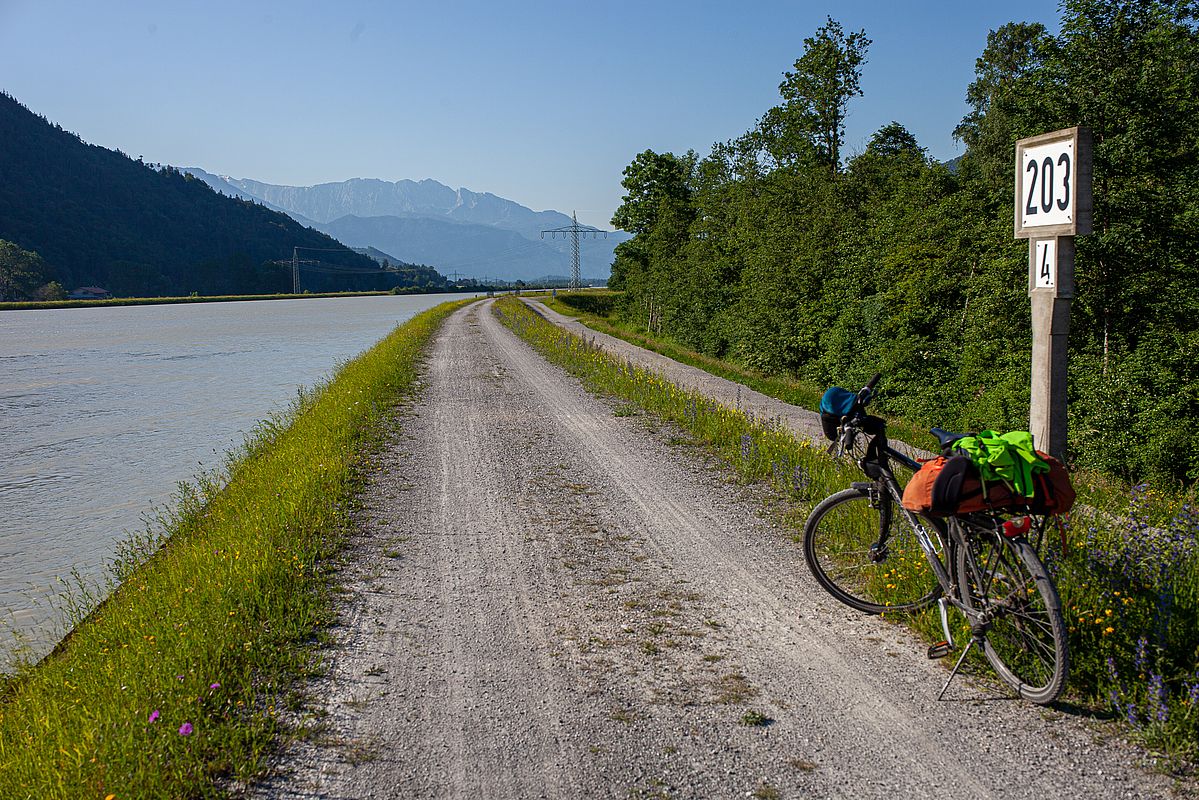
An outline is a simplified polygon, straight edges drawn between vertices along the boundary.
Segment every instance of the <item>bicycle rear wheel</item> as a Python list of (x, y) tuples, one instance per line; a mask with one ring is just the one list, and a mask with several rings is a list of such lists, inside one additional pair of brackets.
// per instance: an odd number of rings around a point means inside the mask
[(867, 491), (851, 488), (832, 495), (816, 506), (805, 524), (804, 535), (805, 558), (815, 578), (833, 597), (855, 609), (875, 614), (891, 611), (908, 611), (927, 606), (940, 594), (940, 587), (911, 529), (889, 494), (879, 494), (873, 503)]
[(984, 654), (1001, 679), (1013, 687), (1025, 699), (1038, 704), (1051, 704), (1064, 690), (1069, 661), (1066, 628), (1057, 591), (1043, 564), (1030, 544), (1022, 538), (1009, 539), (997, 532), (971, 524), (963, 524), (965, 533), (957, 550), (958, 583), (964, 604), (971, 609), (993, 613), (983, 640)]

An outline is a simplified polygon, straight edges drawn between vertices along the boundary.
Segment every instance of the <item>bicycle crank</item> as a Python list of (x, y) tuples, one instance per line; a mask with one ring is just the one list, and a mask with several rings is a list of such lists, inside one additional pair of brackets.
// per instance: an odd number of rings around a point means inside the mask
[(930, 646), (927, 652), (927, 657), (932, 660), (946, 657), (954, 648), (954, 640), (948, 624), (948, 608), (949, 602), (947, 598), (942, 597), (938, 599), (938, 608), (941, 624), (945, 635), (945, 639)]
[[(945, 637), (944, 641), (948, 648), (947, 652), (954, 648), (954, 638), (950, 629), (948, 618), (949, 599), (943, 596), (938, 599), (938, 608), (940, 620)], [(929, 658), (935, 658), (930, 653)]]

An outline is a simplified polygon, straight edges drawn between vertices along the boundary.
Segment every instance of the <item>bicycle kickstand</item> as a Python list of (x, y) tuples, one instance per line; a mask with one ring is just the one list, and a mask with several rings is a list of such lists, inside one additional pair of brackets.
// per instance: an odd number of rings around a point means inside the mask
[(974, 647), (976, 643), (980, 641), (978, 637), (972, 636), (959, 657), (937, 698), (938, 701), (941, 701), (950, 684), (959, 671), (972, 647)]

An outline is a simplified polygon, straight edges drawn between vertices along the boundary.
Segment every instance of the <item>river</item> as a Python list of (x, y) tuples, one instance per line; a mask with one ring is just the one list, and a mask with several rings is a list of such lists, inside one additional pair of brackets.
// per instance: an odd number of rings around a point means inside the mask
[(165, 508), (180, 483), (223, 464), (225, 453), (239, 446), (258, 421), (286, 408), (301, 387), (311, 387), (328, 378), (337, 366), (371, 346), (401, 322), (452, 297), (444, 295), (308, 299), (0, 312), (0, 668), (20, 639), (38, 656), (63, 634), (61, 583), (75, 571), (90, 585), (98, 585), (127, 532), (142, 530), (155, 509)]

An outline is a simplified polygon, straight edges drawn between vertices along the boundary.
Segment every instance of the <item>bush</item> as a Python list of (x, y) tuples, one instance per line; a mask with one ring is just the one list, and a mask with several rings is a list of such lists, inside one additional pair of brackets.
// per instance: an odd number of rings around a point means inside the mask
[(620, 295), (615, 293), (585, 293), (563, 292), (558, 294), (556, 299), (560, 302), (577, 310), (603, 317), (610, 317), (615, 310)]

